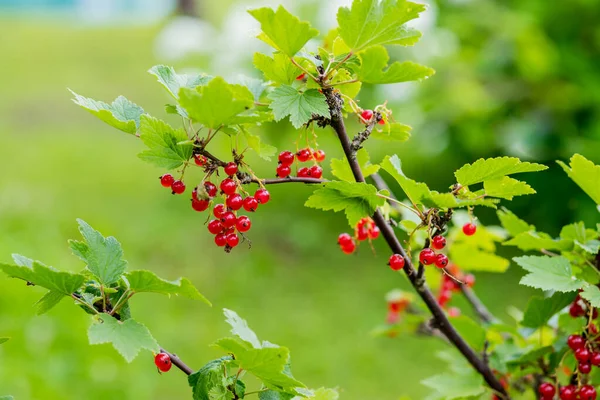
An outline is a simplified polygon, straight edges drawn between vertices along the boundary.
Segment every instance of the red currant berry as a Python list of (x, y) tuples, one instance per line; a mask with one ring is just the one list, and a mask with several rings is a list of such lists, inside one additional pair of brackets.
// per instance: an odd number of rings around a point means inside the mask
[(383, 125), (387, 124), (386, 123), (385, 119), (382, 117), (378, 122), (378, 124)]
[(435, 263), (436, 267), (441, 268), (445, 268), (448, 264), (448, 257), (444, 254), (437, 254), (436, 256)]
[(569, 314), (574, 318), (580, 317), (585, 315), (585, 311), (584, 310), (579, 303), (575, 302), (574, 301), (569, 308)]
[(430, 265), (436, 262), (436, 254), (433, 250), (429, 248), (425, 248), (420, 252), (419, 257), (420, 262), (425, 265)]
[(345, 246), (353, 242), (353, 239), (350, 234), (346, 233), (343, 233), (338, 236), (338, 244), (341, 246)]
[(584, 385), (579, 389), (578, 394), (579, 395), (578, 399), (581, 400), (596, 400), (597, 396), (597, 394), (596, 390), (593, 386), (589, 385)]
[(173, 182), (171, 186), (172, 192), (174, 194), (182, 194), (185, 190), (186, 187), (183, 181), (179, 180), (177, 180)]
[(213, 212), (213, 214), (216, 218), (221, 219), (223, 215), (226, 211), (225, 205), (223, 204), (218, 204), (214, 207)]
[(241, 195), (239, 194), (232, 194), (227, 197), (226, 202), (227, 207), (235, 211), (239, 210), (242, 207), (243, 203), (243, 199)]
[(591, 364), (598, 367), (599, 365), (600, 367), (600, 352), (593, 352), (590, 358)]
[(304, 73), (301, 74), (296, 77), (296, 80), (302, 80), (304, 79), (306, 74)]
[(261, 204), (265, 204), (269, 202), (270, 198), (270, 194), (266, 189), (260, 188), (255, 192), (254, 197), (257, 201), (257, 202)]
[(258, 202), (253, 196), (249, 196), (244, 199), (243, 203), (243, 207), (246, 211), (251, 212), (255, 212), (258, 207)]
[(595, 308), (594, 307), (592, 314), (592, 319), (597, 319), (598, 317), (598, 310)]
[(392, 254), (394, 255), (390, 256), (388, 264), (392, 270), (397, 271), (401, 270), (403, 268), (405, 264), (405, 260), (403, 256), (399, 254)]
[(590, 351), (583, 347), (584, 348), (579, 348), (574, 351), (574, 355), (577, 360), (582, 363), (589, 361), (591, 355)]
[(575, 400), (576, 398), (576, 394), (577, 388), (573, 385), (569, 385), (565, 386), (562, 386), (559, 390), (559, 394), (560, 400)]
[(320, 150), (316, 150), (313, 154), (314, 159), (318, 162), (320, 163), (324, 161), (326, 157), (326, 153), (322, 150), (318, 149)]
[(169, 355), (165, 353), (159, 353), (155, 355), (154, 362), (158, 369), (162, 372), (167, 372), (171, 369), (172, 365), (172, 363)]
[(247, 232), (251, 227), (251, 220), (246, 216), (241, 216), (237, 219), (236, 226), (237, 230), (240, 232)]
[(587, 326), (588, 332), (588, 336), (593, 335), (595, 335), (594, 336), (598, 334), (598, 329), (596, 325), (592, 323)]
[(581, 336), (577, 335), (570, 335), (567, 340), (567, 344), (570, 349), (575, 350), (585, 347), (585, 341)]
[(347, 243), (343, 245), (340, 245), (341, 250), (346, 254), (351, 254), (355, 251), (356, 247), (356, 244), (352, 238), (351, 242)]
[(234, 162), (228, 162), (224, 167), (224, 171), (228, 176), (232, 176), (236, 174), (238, 170), (238, 165)]
[(214, 240), (215, 244), (220, 247), (222, 247), (226, 245), (227, 244), (226, 235), (223, 233), (219, 233), (215, 236)]
[(467, 286), (471, 288), (474, 286), (475, 282), (475, 276), (471, 274), (468, 274), (464, 276), (463, 281)]
[(239, 242), (239, 238), (237, 234), (233, 233), (231, 233), (227, 235), (226, 238), (227, 245), (233, 248), (237, 246)]
[(475, 234), (477, 227), (472, 223), (467, 223), (463, 225), (462, 230), (464, 234), (468, 236), (473, 236), (471, 235)]
[(208, 200), (200, 199), (192, 199), (192, 207), (195, 211), (199, 211), (200, 212), (204, 211), (209, 208), (210, 203)]
[(365, 121), (369, 121), (373, 116), (373, 111), (371, 110), (363, 110), (361, 114), (361, 116)]
[(194, 157), (195, 164), (199, 166), (205, 166), (207, 163), (207, 159), (204, 155), (196, 154)]
[(280, 178), (285, 178), (289, 176), (291, 172), (291, 170), (290, 166), (281, 164), (279, 164), (276, 169), (276, 176)]
[(294, 163), (294, 157), (295, 157), (293, 153), (289, 151), (284, 151), (279, 154), (278, 160), (282, 164), (280, 165), (289, 166)]
[(368, 230), (368, 235), (369, 239), (375, 239), (379, 236), (380, 232), (379, 228), (377, 226), (373, 226), (372, 228)]
[(310, 149), (307, 148), (299, 150), (296, 154), (296, 158), (297, 158), (299, 162), (305, 162), (309, 161), (312, 157), (312, 153), (311, 153)]
[(311, 167), (309, 171), (309, 176), (316, 179), (320, 179), (322, 176), (323, 170), (320, 166), (316, 165), (315, 165)]
[(311, 176), (310, 173), (310, 168), (306, 167), (301, 167), (303, 168), (298, 169), (297, 174), (298, 177), (303, 178), (307, 178)]
[(451, 317), (457, 317), (461, 315), (461, 311), (459, 308), (455, 307), (450, 307), (448, 310), (448, 316)]
[(439, 235), (432, 237), (432, 247), (435, 249), (439, 250), (443, 249), (446, 245), (446, 240), (443, 236)]
[(211, 220), (208, 224), (208, 228), (209, 232), (215, 235), (219, 233), (223, 230), (223, 226), (220, 220)]
[(555, 395), (556, 391), (555, 387), (552, 384), (545, 382), (538, 387), (538, 391), (540, 395), (544, 398), (551, 398)]
[(360, 241), (363, 241), (369, 238), (369, 231), (368, 227), (364, 224), (359, 223), (356, 228), (355, 233), (356, 238)]
[(234, 213), (229, 211), (224, 213), (221, 219), (222, 224), (225, 228), (229, 228), (233, 227), (236, 223), (237, 219)]
[(220, 187), (221, 190), (224, 194), (229, 195), (235, 193), (237, 189), (237, 185), (236, 185), (235, 181), (230, 178), (226, 178), (221, 182)]
[(389, 302), (388, 303), (388, 311), (393, 312), (400, 312), (402, 308), (403, 304), (403, 302), (401, 301), (391, 301)]
[(578, 369), (580, 373), (585, 374), (589, 374), (591, 371), (591, 367), (592, 369), (591, 363), (587, 362), (580, 362), (578, 365)]
[(171, 186), (174, 182), (175, 181), (173, 176), (172, 175), (167, 173), (167, 174), (162, 175), (160, 178), (160, 182), (163, 187), (171, 187)]
[(452, 292), (450, 291), (442, 291), (439, 295), (437, 300), (439, 305), (442, 307), (446, 307), (444, 306), (448, 303), (452, 296)]
[(216, 196), (217, 194), (218, 189), (217, 188), (212, 182), (208, 181), (204, 183), (204, 187), (208, 196), (211, 197), (211, 198)]

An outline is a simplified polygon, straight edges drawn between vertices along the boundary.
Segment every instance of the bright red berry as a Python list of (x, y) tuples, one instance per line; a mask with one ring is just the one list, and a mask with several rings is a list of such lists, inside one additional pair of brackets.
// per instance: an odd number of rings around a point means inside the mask
[(374, 225), (367, 231), (369, 239), (375, 239), (379, 236), (380, 232), (379, 228), (378, 227)]
[(382, 117), (378, 122), (378, 124), (383, 125), (385, 125), (386, 122), (384, 118)]
[(220, 220), (211, 220), (208, 224), (208, 229), (210, 233), (215, 234), (215, 235), (219, 233), (223, 230), (223, 226)]
[(576, 394), (577, 388), (573, 385), (569, 385), (565, 386), (562, 386), (559, 390), (559, 394), (560, 400), (575, 400), (576, 398)]
[(171, 186), (174, 182), (175, 181), (173, 176), (170, 174), (169, 173), (162, 175), (160, 178), (160, 182), (163, 187), (171, 187)]
[(295, 157), (293, 153), (289, 151), (284, 151), (279, 154), (278, 160), (282, 164), (280, 165), (289, 166), (294, 163), (294, 157)]
[(594, 336), (598, 334), (598, 329), (596, 325), (592, 323), (587, 326), (588, 332), (588, 336), (593, 335), (595, 335)]
[(221, 182), (220, 187), (221, 190), (224, 194), (229, 195), (235, 193), (237, 188), (235, 181), (230, 178), (226, 178)]
[(596, 400), (597, 394), (596, 390), (593, 386), (589, 385), (584, 385), (579, 389), (578, 393), (579, 397), (577, 398), (580, 400)]
[(210, 203), (208, 200), (202, 199), (192, 199), (192, 207), (195, 211), (199, 211), (200, 212), (204, 211), (209, 208)]
[(309, 171), (309, 176), (316, 179), (320, 179), (322, 176), (323, 170), (320, 166), (316, 165), (315, 165), (311, 167)]
[(296, 77), (296, 80), (302, 80), (304, 79), (306, 74), (304, 73), (301, 74)]
[(356, 244), (352, 238), (351, 241), (343, 245), (340, 245), (341, 250), (346, 254), (351, 254), (355, 251), (356, 247)]
[(298, 177), (302, 178), (306, 178), (311, 176), (310, 173), (310, 168), (306, 167), (301, 167), (303, 168), (298, 169), (297, 174)]
[(194, 157), (195, 164), (199, 166), (203, 166), (207, 164), (207, 159), (204, 155), (196, 154)]
[(468, 236), (473, 236), (471, 235), (475, 234), (477, 227), (472, 223), (467, 223), (463, 225), (462, 230), (464, 234)]
[(463, 281), (467, 286), (472, 288), (474, 286), (475, 282), (475, 276), (472, 274), (468, 274), (464, 276)]
[(279, 164), (276, 169), (276, 176), (280, 178), (285, 178), (289, 176), (291, 172), (291, 170), (290, 166), (282, 164)]
[(573, 302), (569, 308), (569, 314), (574, 318), (580, 317), (585, 315), (585, 312), (581, 305), (577, 302)]
[(582, 363), (589, 361), (591, 354), (589, 350), (588, 350), (584, 347), (580, 348), (579, 348), (574, 351), (574, 355), (577, 360)]
[(182, 194), (185, 190), (186, 187), (183, 181), (179, 180), (177, 180), (173, 182), (171, 186), (172, 192), (174, 194)]
[(269, 202), (270, 198), (270, 194), (266, 189), (260, 188), (255, 192), (254, 197), (257, 201), (257, 202), (261, 204), (265, 204)]
[(237, 219), (236, 223), (236, 227), (239, 232), (247, 232), (251, 227), (251, 220), (246, 216), (241, 216)]
[(322, 150), (318, 149), (320, 150), (316, 150), (313, 154), (314, 159), (318, 162), (320, 163), (324, 161), (326, 157), (326, 153)]
[(360, 241), (363, 241), (369, 238), (369, 228), (366, 224), (362, 223), (359, 223), (356, 228), (355, 230), (355, 234), (356, 238)]
[(446, 240), (443, 236), (439, 235), (432, 237), (432, 247), (435, 249), (439, 250), (443, 249), (446, 245)]
[(229, 195), (226, 200), (226, 203), (227, 207), (235, 211), (239, 210), (242, 207), (243, 203), (243, 199), (241, 195), (236, 193)]
[(234, 162), (228, 162), (224, 167), (224, 171), (228, 176), (232, 176), (236, 174), (238, 170), (238, 165)]
[(388, 264), (392, 270), (397, 271), (401, 270), (404, 266), (405, 264), (405, 260), (403, 256), (399, 254), (392, 254), (394, 255), (390, 256)]
[(445, 268), (448, 264), (448, 257), (444, 254), (437, 254), (436, 256), (435, 263), (436, 267), (441, 268)]
[(213, 210), (213, 214), (216, 218), (221, 219), (223, 215), (226, 211), (225, 205), (223, 204), (216, 204)]
[(425, 248), (420, 252), (419, 257), (420, 262), (425, 265), (430, 265), (436, 262), (436, 254), (433, 250), (429, 248)]
[(343, 233), (338, 236), (338, 244), (341, 246), (345, 246), (353, 242), (353, 239), (351, 235), (347, 233)]
[(215, 244), (220, 247), (222, 247), (226, 245), (227, 244), (226, 235), (223, 233), (219, 233), (215, 236), (214, 240)]
[(550, 383), (545, 382), (541, 384), (540, 384), (538, 388), (538, 391), (540, 395), (544, 398), (551, 398), (555, 395), (556, 391), (556, 388)]
[(437, 300), (439, 305), (442, 307), (444, 307), (452, 297), (452, 293), (453, 292), (444, 290), (439, 295)]
[(596, 366), (600, 366), (600, 352), (593, 352), (590, 358), (592, 365)]
[(585, 346), (585, 341), (581, 336), (577, 335), (570, 335), (567, 340), (567, 346), (573, 350), (576, 350)]
[(221, 219), (222, 224), (225, 228), (229, 228), (233, 227), (236, 223), (237, 219), (234, 213), (229, 211), (224, 213)]
[(237, 234), (233, 233), (231, 233), (226, 236), (226, 241), (228, 246), (232, 247), (232, 248), (237, 246), (239, 242), (239, 238)]
[(154, 362), (158, 369), (162, 372), (167, 372), (171, 369), (172, 365), (172, 363), (169, 355), (165, 353), (159, 353), (155, 355)]
[(373, 111), (371, 110), (363, 110), (361, 114), (361, 116), (364, 120), (369, 121), (373, 116)]
[(583, 374), (589, 374), (591, 371), (591, 367), (592, 369), (591, 363), (587, 362), (580, 362), (578, 365), (578, 370)]
[(217, 194), (218, 189), (217, 188), (212, 182), (208, 181), (206, 182), (204, 182), (204, 187), (208, 196), (211, 197), (211, 198), (216, 196)]
[(296, 158), (297, 158), (299, 162), (305, 162), (309, 161), (312, 157), (312, 153), (310, 149), (308, 148), (307, 148), (299, 150), (296, 154)]
[(455, 307), (450, 307), (448, 310), (448, 316), (451, 317), (457, 317), (461, 315), (461, 311), (459, 308)]
[(246, 211), (251, 212), (255, 212), (258, 207), (258, 202), (253, 196), (249, 196), (244, 199), (243, 203), (243, 207)]

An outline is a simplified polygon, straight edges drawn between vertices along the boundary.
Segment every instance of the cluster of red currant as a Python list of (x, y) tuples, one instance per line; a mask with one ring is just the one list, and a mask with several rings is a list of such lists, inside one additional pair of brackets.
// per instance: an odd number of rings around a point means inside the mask
[(155, 355), (154, 362), (156, 366), (160, 372), (167, 372), (171, 369), (172, 365), (172, 363), (169, 355), (161, 352)]
[(347, 233), (343, 233), (338, 236), (338, 244), (341, 250), (346, 254), (353, 254), (357, 248), (359, 242), (367, 240), (367, 239), (372, 240), (379, 237), (380, 231), (373, 220), (369, 217), (365, 217), (358, 222), (355, 228), (354, 237)]
[[(225, 247), (226, 252), (237, 246), (240, 241), (238, 233), (243, 234), (251, 228), (251, 219), (246, 216), (238, 216), (237, 212), (242, 208), (248, 212), (255, 212), (260, 204), (266, 204), (270, 199), (270, 194), (265, 188), (259, 188), (253, 196), (249, 195), (244, 197), (237, 191), (241, 186), (235, 177), (238, 171), (238, 165), (234, 162), (229, 162), (223, 168), (227, 177), (220, 182), (218, 190), (216, 185), (210, 181), (205, 181), (192, 191), (191, 205), (194, 210), (201, 212), (208, 209), (220, 190), (224, 198), (224, 204), (220, 203), (215, 205), (213, 209), (213, 215), (217, 218), (208, 222), (208, 229), (215, 237), (215, 244), (220, 247)], [(175, 180), (171, 174), (166, 174), (160, 177), (161, 183), (164, 187), (171, 187), (174, 194), (182, 194), (185, 190), (185, 184), (180, 180)], [(207, 162), (206, 156), (194, 155), (195, 163), (199, 166), (205, 166)]]
[(323, 162), (327, 156), (323, 150), (318, 150), (314, 151), (310, 148), (299, 149), (295, 154), (289, 151), (284, 151), (280, 153), (278, 158), (279, 162), (276, 171), (276, 176), (280, 178), (287, 178), (291, 173), (291, 166), (294, 162), (296, 160), (301, 163), (307, 162), (313, 160), (316, 162), (312, 167), (302, 167), (297, 170), (297, 177), (321, 179), (324, 170), (317, 164)]
[[(590, 385), (583, 385), (579, 388), (574, 385), (566, 385), (559, 388), (559, 396), (560, 400), (596, 400), (597, 394), (596, 389)], [(552, 383), (544, 382), (538, 387), (538, 391), (541, 400), (554, 400), (556, 393), (556, 388)]]
[[(360, 116), (365, 123), (369, 123), (373, 117), (374, 113), (373, 110), (366, 109), (361, 112)], [(386, 122), (385, 122), (384, 118), (381, 118), (378, 122), (378, 124), (383, 125), (385, 125)]]
[[(471, 274), (463, 274), (455, 264), (450, 264), (447, 268), (448, 274), (443, 274), (439, 294), (437, 300), (439, 305), (443, 308), (445, 308), (455, 292), (461, 292), (461, 282), (469, 287), (473, 287), (475, 283), (475, 276)], [(453, 307), (448, 308), (448, 314), (451, 316), (458, 316), (459, 312)]]
[[(588, 309), (588, 305), (583, 301), (578, 294), (569, 308), (570, 315), (574, 318), (583, 317), (587, 318), (589, 315)], [(598, 316), (598, 312), (596, 308), (592, 308), (592, 319), (596, 319)]]
[(443, 249), (446, 245), (446, 240), (442, 235), (437, 235), (432, 238), (431, 243), (432, 248), (428, 247), (424, 248), (419, 254), (419, 261), (424, 265), (428, 265), (435, 264), (439, 268), (445, 268), (448, 264), (449, 261), (447, 256), (442, 253), (436, 253), (435, 250), (439, 250)]

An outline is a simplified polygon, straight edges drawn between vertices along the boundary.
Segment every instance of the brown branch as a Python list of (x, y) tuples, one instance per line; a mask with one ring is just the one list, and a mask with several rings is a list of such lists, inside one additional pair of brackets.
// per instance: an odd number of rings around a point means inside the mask
[(362, 148), (362, 144), (368, 139), (372, 131), (381, 118), (381, 114), (377, 113), (372, 117), (370, 122), (367, 125), (364, 131), (357, 133), (352, 140), (351, 145), (352, 154), (354, 155), (358, 150)]
[[(410, 282), (430, 311), (438, 328), (461, 353), (466, 359), (483, 377), (489, 386), (503, 397), (509, 399), (507, 392), (489, 367), (467, 343), (452, 325), (425, 282), (418, 282), (416, 272), (410, 257), (406, 253), (404, 249), (392, 228), (386, 221), (381, 212), (377, 210), (372, 217), (392, 251), (403, 256), (406, 262), (403, 270)], [(351, 168), (354, 177), (357, 182), (366, 182), (361, 169), (352, 152), (352, 147), (347, 134), (341, 110), (343, 104), (341, 98), (330, 88), (324, 88), (323, 92), (327, 100), (331, 115), (330, 124), (335, 131)]]
[(496, 320), (496, 319), (489, 311), (470, 287), (463, 283), (461, 283), (460, 288), (465, 298), (469, 303), (472, 307), (475, 312), (482, 321), (486, 323), (490, 323)]
[(163, 353), (167, 354), (170, 358), (173, 365), (174, 365), (188, 376), (194, 373), (194, 371), (182, 361), (179, 357), (174, 354), (173, 354), (162, 348), (159, 350)]

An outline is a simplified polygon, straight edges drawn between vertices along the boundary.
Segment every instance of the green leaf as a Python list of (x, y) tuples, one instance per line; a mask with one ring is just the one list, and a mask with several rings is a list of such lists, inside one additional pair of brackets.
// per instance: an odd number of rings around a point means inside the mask
[(36, 314), (39, 315), (45, 314), (47, 312), (59, 303), (65, 296), (63, 293), (54, 290), (50, 290), (41, 298), (35, 303), (37, 307), (36, 310)]
[(228, 309), (223, 309), (224, 314), (226, 318), (226, 322), (232, 327), (231, 333), (237, 336), (244, 341), (248, 343), (255, 348), (261, 348), (263, 347), (257, 336), (254, 331), (250, 329), (246, 321), (239, 316), (236, 312)]
[(84, 240), (83, 242), (72, 240), (69, 241), (73, 254), (77, 256), (87, 263), (87, 267), (99, 280), (103, 284), (107, 286), (118, 281), (121, 277), (127, 266), (127, 262), (123, 259), (123, 251), (119, 242), (112, 236), (106, 238), (99, 232), (95, 230), (83, 220), (77, 219), (80, 231)]
[(157, 77), (158, 82), (164, 86), (175, 99), (178, 99), (180, 89), (184, 87), (192, 89), (200, 85), (204, 85), (210, 81), (213, 77), (202, 74), (195, 74), (191, 75), (185, 74), (180, 75), (176, 73), (173, 67), (162, 65), (156, 65), (147, 72)]
[(6, 274), (11, 277), (24, 280), (32, 284), (54, 291), (59, 292), (63, 295), (69, 296), (82, 286), (86, 278), (82, 275), (59, 271), (51, 267), (46, 266), (37, 261), (33, 261), (31, 267), (25, 266), (0, 263), (0, 269)]
[(580, 222), (570, 224), (565, 226), (561, 229), (560, 236), (563, 239), (577, 241), (583, 243), (590, 239), (594, 239), (597, 235), (595, 231), (590, 229), (586, 229), (584, 223), (580, 221)]
[(262, 142), (260, 137), (252, 134), (245, 130), (243, 132), (249, 147), (256, 152), (258, 156), (267, 161), (271, 161), (271, 157), (275, 156), (277, 149), (273, 146)]
[(339, 26), (339, 34), (350, 48), (357, 52), (369, 46), (390, 44), (408, 46), (415, 44), (421, 36), (420, 32), (405, 26), (405, 23), (416, 18), (426, 9), (425, 5), (402, 0), (353, 0), (351, 8), (341, 7), (338, 12), (337, 19)]
[(258, 395), (258, 399), (261, 400), (291, 400), (296, 396), (293, 394), (288, 393), (272, 390), (269, 390), (261, 392)]
[(585, 287), (583, 291), (580, 293), (581, 297), (582, 297), (589, 301), (594, 308), (596, 308), (600, 307), (600, 289), (596, 286), (590, 285)]
[(336, 212), (344, 210), (350, 225), (355, 226), (358, 221), (364, 217), (373, 215), (377, 207), (383, 206), (385, 200), (377, 195), (377, 189), (372, 185), (364, 183), (334, 181), (325, 184), (323, 188), (316, 190), (305, 203), (305, 207), (315, 208), (325, 210), (332, 210)]
[(405, 176), (402, 170), (401, 161), (397, 155), (390, 156), (386, 156), (380, 165), (382, 169), (389, 173), (398, 183), (411, 202), (416, 204), (421, 203), (423, 199), (431, 196), (431, 191), (425, 183), (417, 182)]
[(571, 179), (587, 194), (589, 195), (596, 204), (600, 205), (600, 166), (595, 164), (579, 154), (575, 154), (570, 160), (570, 164), (568, 167), (563, 161), (557, 161)]
[(215, 388), (220, 391), (228, 391), (224, 383), (224, 372), (228, 363), (229, 363), (233, 360), (229, 355), (209, 362), (198, 371), (192, 374), (188, 378), (188, 382), (193, 391), (193, 400), (213, 400), (210, 394)]
[(303, 21), (288, 12), (281, 4), (275, 11), (267, 7), (250, 10), (247, 12), (260, 22), (262, 33), (257, 37), (269, 45), (291, 57), (301, 50), (308, 41), (314, 37), (318, 36), (319, 31), (311, 27), (310, 23)]
[(470, 372), (465, 374), (454, 374), (446, 373), (433, 376), (422, 381), (422, 384), (435, 390), (440, 397), (447, 400), (460, 399), (468, 397), (481, 395), (485, 390), (483, 384), (483, 378), (479, 375), (473, 372)]
[(411, 132), (412, 128), (410, 126), (399, 123), (388, 123), (385, 128), (380, 130), (374, 129), (371, 134), (370, 137), (375, 139), (393, 142), (403, 142), (408, 140), (411, 136)]
[(488, 180), (484, 181), (484, 189), (487, 196), (496, 197), (511, 200), (516, 196), (518, 196), (537, 193), (534, 189), (526, 183), (506, 176), (501, 178)]
[(139, 106), (126, 99), (125, 97), (121, 96), (114, 100), (112, 104), (109, 104), (79, 95), (69, 89), (74, 96), (73, 102), (85, 109), (106, 123), (124, 132), (134, 134), (140, 126), (140, 117), (144, 114), (144, 110)]
[(180, 104), (187, 112), (191, 119), (198, 122), (211, 129), (216, 129), (223, 125), (231, 124), (232, 120), (239, 114), (254, 106), (254, 95), (248, 88), (242, 85), (230, 84), (225, 81), (222, 77), (214, 77), (207, 85), (199, 86), (194, 89), (182, 88), (179, 93), (180, 100)]
[(2, 344), (8, 341), (9, 340), (11, 339), (7, 337), (0, 337), (0, 344)]
[(302, 72), (298, 67), (291, 62), (289, 57), (280, 52), (275, 52), (272, 57), (259, 53), (255, 53), (253, 62), (256, 68), (263, 72), (265, 79), (278, 84), (291, 84), (296, 81), (296, 79)]
[(449, 256), (453, 262), (460, 266), (461, 269), (472, 271), (503, 272), (510, 266), (510, 261), (493, 253), (480, 250), (476, 247), (466, 243), (455, 243), (450, 249), (450, 254)]
[(113, 347), (124, 357), (127, 362), (132, 362), (138, 354), (141, 349), (146, 349), (155, 352), (160, 352), (159, 345), (145, 326), (131, 318), (122, 323), (110, 315), (104, 313), (99, 315), (99, 321), (93, 322), (88, 331), (89, 342), (91, 345), (107, 343), (112, 343)]
[(489, 207), (496, 208), (496, 203), (500, 201), (498, 199), (482, 198), (463, 199), (458, 197), (451, 193), (439, 193), (436, 191), (431, 191), (429, 196), (423, 198), (422, 203), (428, 207), (445, 208), (457, 208), (475, 206), (479, 205)]
[(358, 72), (358, 77), (362, 82), (374, 84), (384, 84), (397, 83), (411, 81), (419, 81), (431, 77), (435, 72), (433, 69), (410, 61), (402, 62), (394, 62), (386, 69), (389, 59), (387, 51), (384, 46), (373, 46), (360, 53), (361, 66)]
[(535, 296), (530, 299), (525, 310), (521, 325), (530, 328), (539, 328), (547, 324), (551, 317), (571, 303), (577, 294), (570, 292), (566, 293), (556, 292), (550, 297)]
[(275, 120), (278, 121), (289, 115), (291, 123), (295, 128), (299, 128), (310, 120), (313, 115), (330, 118), (330, 113), (325, 96), (316, 89), (308, 89), (301, 93), (296, 89), (287, 85), (282, 85), (274, 90), (268, 97), (273, 101), (269, 106), (273, 111)]
[(142, 117), (140, 130), (142, 140), (149, 149), (145, 150), (139, 154), (139, 158), (160, 167), (168, 169), (175, 169), (191, 158), (193, 147), (192, 143), (181, 143), (189, 140), (185, 132), (182, 128), (176, 130), (164, 121), (146, 115)]
[(520, 284), (544, 290), (550, 290), (562, 292), (568, 292), (575, 291), (585, 286), (585, 282), (576, 278), (573, 274), (570, 262), (565, 258), (561, 256), (557, 257), (541, 256), (524, 256), (513, 258), (514, 261), (529, 273), (521, 279)]
[(558, 250), (562, 249), (562, 244), (558, 241), (555, 240), (545, 233), (541, 232), (530, 231), (528, 232), (523, 232), (518, 234), (513, 238), (503, 243), (503, 245), (511, 246), (515, 246), (524, 251), (537, 250), (545, 249), (546, 250)]
[(14, 397), (12, 396), (0, 396), (0, 400), (14, 400)]
[(576, 245), (581, 248), (587, 252), (591, 254), (598, 254), (600, 251), (600, 241), (598, 240), (591, 240), (584, 243), (582, 243), (576, 242)]
[(179, 278), (174, 281), (168, 281), (159, 277), (151, 271), (143, 270), (136, 270), (126, 273), (125, 275), (129, 283), (130, 290), (136, 293), (149, 292), (167, 295), (179, 295), (187, 297), (193, 300), (200, 300), (210, 305), (211, 304), (197, 289), (188, 278)]
[(496, 157), (498, 158), (480, 159), (472, 164), (466, 164), (454, 173), (457, 180), (457, 182), (464, 186), (467, 186), (488, 180), (499, 179), (507, 175), (519, 173), (541, 171), (549, 168), (544, 165), (520, 161), (518, 158), (512, 157)]
[(532, 230), (536, 230), (534, 226), (529, 224), (523, 220), (519, 218), (513, 213), (509, 210), (505, 208), (497, 211), (498, 217), (502, 226), (511, 236), (515, 236), (522, 233)]
[(452, 324), (458, 332), (473, 349), (477, 351), (482, 351), (483, 349), (486, 338), (486, 331), (481, 325), (477, 323), (467, 316), (462, 315), (460, 316), (452, 318)]
[[(346, 158), (340, 159), (331, 159), (331, 171), (334, 176), (344, 181), (351, 182), (356, 182), (349, 164)], [(362, 148), (356, 152), (356, 159), (360, 166), (363, 172), (363, 175), (366, 177), (375, 173), (381, 168), (377, 165), (370, 164), (370, 157), (366, 149)]]
[[(362, 84), (359, 80), (358, 82), (345, 83), (337, 85), (337, 89), (344, 95), (350, 98), (355, 98), (361, 90)], [(348, 82), (353, 80), (353, 76), (349, 71), (344, 68), (338, 68), (335, 73), (331, 80), (331, 85), (337, 84), (343, 82)], [(344, 110), (347, 110), (349, 112), (353, 112), (349, 102), (344, 102)], [(344, 67), (347, 67), (347, 64), (344, 64)]]

